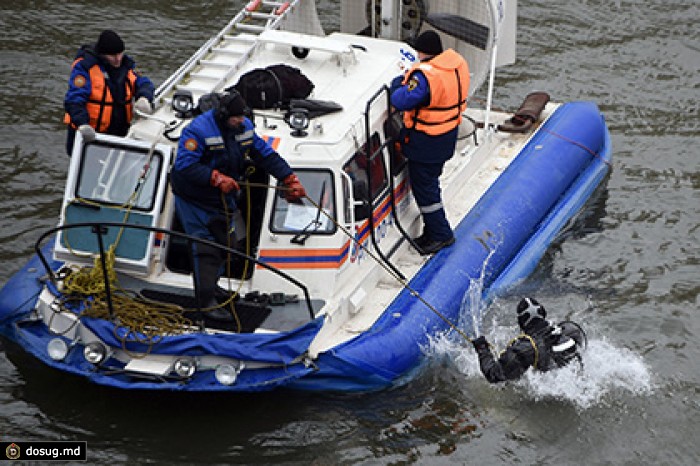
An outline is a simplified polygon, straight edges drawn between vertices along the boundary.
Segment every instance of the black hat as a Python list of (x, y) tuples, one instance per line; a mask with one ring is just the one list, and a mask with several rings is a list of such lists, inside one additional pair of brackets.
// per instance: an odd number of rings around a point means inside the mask
[(124, 42), (117, 33), (111, 30), (104, 30), (100, 35), (95, 47), (95, 51), (99, 54), (104, 55), (112, 55), (124, 52), (125, 48)]
[(546, 319), (546, 312), (543, 306), (533, 298), (523, 298), (519, 303), (517, 307), (517, 317), (519, 326), (526, 331), (529, 329), (542, 326), (542, 324), (546, 324), (545, 317)]
[(430, 55), (437, 55), (443, 52), (442, 42), (439, 35), (434, 30), (427, 30), (419, 35), (412, 45), (418, 51)]
[(234, 116), (241, 116), (245, 115), (247, 106), (245, 101), (241, 95), (235, 91), (223, 96), (220, 103), (219, 112), (219, 117), (222, 121)]

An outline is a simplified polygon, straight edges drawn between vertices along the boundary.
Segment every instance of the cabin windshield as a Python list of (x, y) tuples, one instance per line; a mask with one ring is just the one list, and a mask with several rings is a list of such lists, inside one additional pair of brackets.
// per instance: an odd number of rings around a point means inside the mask
[(156, 151), (149, 155), (149, 150), (139, 148), (97, 144), (88, 144), (84, 148), (78, 174), (75, 195), (79, 199), (113, 205), (130, 206), (137, 210), (149, 211), (153, 209), (158, 187), (163, 158), (161, 153)]
[(309, 198), (323, 210), (323, 212), (307, 199), (303, 199), (301, 203), (289, 203), (284, 197), (284, 190), (280, 189), (277, 196), (275, 196), (271, 226), (271, 231), (275, 233), (284, 233), (297, 234), (301, 232), (313, 234), (334, 234), (337, 225), (330, 219), (336, 219), (335, 194), (332, 172), (325, 170), (296, 170), (295, 172), (306, 191)]

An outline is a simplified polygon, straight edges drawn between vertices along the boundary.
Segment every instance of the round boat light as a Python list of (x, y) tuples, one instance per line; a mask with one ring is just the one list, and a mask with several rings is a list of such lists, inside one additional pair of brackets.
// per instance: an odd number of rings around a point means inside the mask
[(308, 110), (304, 108), (292, 108), (285, 117), (285, 120), (294, 131), (290, 134), (294, 137), (305, 137), (308, 133), (304, 130), (308, 128), (310, 120)]
[(174, 370), (177, 375), (184, 378), (185, 377), (189, 378), (193, 375), (196, 369), (196, 361), (192, 358), (187, 357), (183, 357), (176, 360), (173, 367)]
[(91, 363), (95, 365), (101, 364), (104, 360), (107, 354), (106, 347), (102, 343), (98, 342), (93, 342), (88, 344), (84, 347), (83, 354), (86, 360)]
[(54, 338), (48, 342), (47, 348), (48, 354), (50, 358), (56, 361), (62, 361), (67, 355), (69, 349), (67, 343), (63, 339), (59, 338)]
[(186, 90), (179, 90), (174, 93), (172, 99), (171, 106), (174, 111), (179, 118), (187, 118), (192, 116), (192, 112), (194, 108), (193, 96), (191, 92)]
[(218, 366), (215, 371), (215, 377), (217, 381), (223, 385), (229, 386), (235, 383), (237, 378), (238, 372), (232, 365), (227, 364), (223, 364)]

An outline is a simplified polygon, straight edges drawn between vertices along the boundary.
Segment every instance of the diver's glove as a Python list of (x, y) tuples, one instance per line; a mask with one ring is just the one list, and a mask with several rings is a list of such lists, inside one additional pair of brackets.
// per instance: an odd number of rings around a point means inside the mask
[(287, 190), (285, 194), (285, 197), (288, 202), (292, 202), (297, 201), (307, 195), (305, 189), (299, 180), (296, 174), (293, 173), (284, 178), (283, 182)]
[(221, 190), (224, 194), (228, 194), (232, 191), (238, 191), (240, 188), (238, 184), (234, 179), (219, 172), (218, 170), (214, 169), (211, 174), (210, 181), (210, 185)]
[(153, 110), (153, 107), (150, 101), (146, 97), (142, 96), (137, 99), (134, 105), (135, 109), (139, 112), (145, 114), (152, 114)]
[(96, 138), (96, 133), (93, 127), (88, 124), (83, 124), (78, 127), (78, 131), (79, 131), (82, 137), (84, 142), (93, 142)]
[(480, 336), (472, 340), (472, 343), (477, 353), (480, 353), (484, 351), (488, 351), (489, 349), (489, 344), (485, 337), (484, 336)]

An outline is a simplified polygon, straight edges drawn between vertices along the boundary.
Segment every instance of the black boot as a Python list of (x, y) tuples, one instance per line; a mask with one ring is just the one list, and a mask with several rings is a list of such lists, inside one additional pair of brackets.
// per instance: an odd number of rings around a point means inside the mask
[(219, 250), (215, 248), (197, 243), (196, 248), (197, 252), (195, 258), (195, 279), (196, 295), (198, 298), (198, 304), (208, 318), (221, 321), (232, 322), (234, 319), (227, 307), (220, 307), (216, 297), (218, 289), (218, 281), (223, 261)]

